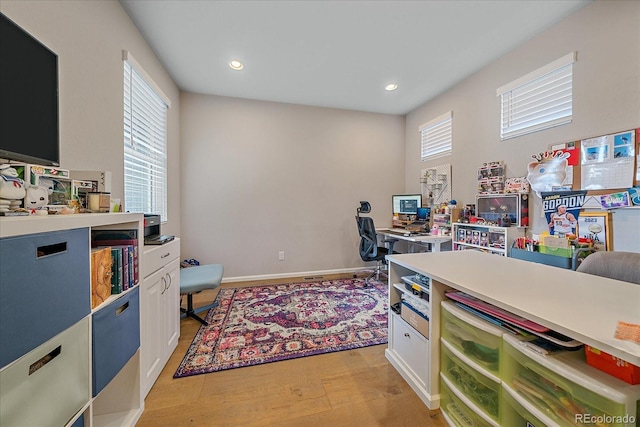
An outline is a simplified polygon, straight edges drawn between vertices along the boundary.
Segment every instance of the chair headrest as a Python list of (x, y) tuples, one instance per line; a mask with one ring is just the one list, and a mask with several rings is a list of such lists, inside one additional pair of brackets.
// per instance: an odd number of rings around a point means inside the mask
[(357, 210), (358, 213), (370, 213), (371, 209), (371, 206), (369, 202), (367, 201), (360, 201), (360, 206)]

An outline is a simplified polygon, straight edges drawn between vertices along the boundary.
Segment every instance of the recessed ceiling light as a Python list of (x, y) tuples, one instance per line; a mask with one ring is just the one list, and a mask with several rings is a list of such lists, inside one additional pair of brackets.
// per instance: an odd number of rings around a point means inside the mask
[(237, 70), (242, 70), (244, 66), (241, 62), (236, 60), (233, 60), (229, 62), (229, 65), (232, 69)]
[(385, 86), (385, 90), (389, 91), (393, 91), (397, 89), (398, 87), (398, 85), (394, 83), (391, 83)]

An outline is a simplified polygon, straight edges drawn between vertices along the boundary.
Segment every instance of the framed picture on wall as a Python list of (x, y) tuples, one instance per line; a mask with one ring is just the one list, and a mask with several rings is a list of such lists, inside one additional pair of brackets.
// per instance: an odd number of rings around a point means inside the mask
[(599, 251), (609, 251), (613, 250), (613, 231), (611, 214), (608, 212), (597, 212), (581, 212), (578, 218), (578, 233), (579, 237), (589, 238), (593, 240), (595, 249)]

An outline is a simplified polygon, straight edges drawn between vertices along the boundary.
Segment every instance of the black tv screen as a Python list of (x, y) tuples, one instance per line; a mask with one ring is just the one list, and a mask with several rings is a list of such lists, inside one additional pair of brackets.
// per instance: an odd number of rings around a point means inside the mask
[(59, 151), (58, 77), (58, 56), (0, 12), (0, 159), (20, 161), (49, 166), (60, 166)]

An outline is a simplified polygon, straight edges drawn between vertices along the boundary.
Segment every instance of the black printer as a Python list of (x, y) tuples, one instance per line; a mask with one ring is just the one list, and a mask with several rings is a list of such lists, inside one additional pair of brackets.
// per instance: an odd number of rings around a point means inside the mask
[(168, 242), (172, 241), (176, 237), (169, 235), (165, 235), (161, 234), (160, 230), (161, 224), (161, 219), (160, 215), (154, 214), (144, 214), (144, 245), (161, 245)]

